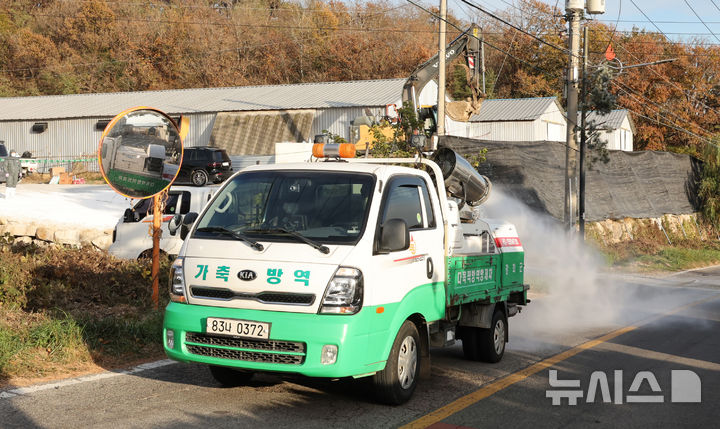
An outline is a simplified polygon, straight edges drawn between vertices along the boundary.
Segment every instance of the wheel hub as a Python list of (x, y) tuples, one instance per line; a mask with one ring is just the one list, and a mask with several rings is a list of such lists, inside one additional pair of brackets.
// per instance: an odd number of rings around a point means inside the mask
[(413, 383), (415, 377), (418, 354), (416, 343), (412, 336), (407, 336), (403, 341), (400, 347), (398, 357), (398, 378), (403, 389), (409, 388)]

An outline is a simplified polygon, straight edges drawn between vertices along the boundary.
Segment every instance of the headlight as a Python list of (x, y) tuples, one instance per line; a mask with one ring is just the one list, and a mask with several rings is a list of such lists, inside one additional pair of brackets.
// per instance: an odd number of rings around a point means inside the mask
[(183, 257), (178, 257), (173, 263), (171, 267), (170, 284), (170, 297), (171, 301), (184, 303), (187, 302), (185, 294), (185, 284), (183, 270)]
[(355, 268), (341, 267), (335, 272), (327, 287), (319, 311), (320, 314), (355, 314), (361, 309), (363, 296), (363, 279), (361, 271)]

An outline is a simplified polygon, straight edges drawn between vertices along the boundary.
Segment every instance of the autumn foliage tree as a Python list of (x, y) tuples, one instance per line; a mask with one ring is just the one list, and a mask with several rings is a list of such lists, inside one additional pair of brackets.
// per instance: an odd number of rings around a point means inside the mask
[[(3, 0), (0, 4), (0, 96), (60, 94), (273, 84), (327, 81), (403, 78), (437, 52), (437, 18), (411, 5), (393, 3), (386, 0), (242, 0), (213, 1), (209, 0)], [(619, 58), (609, 65), (646, 63), (674, 57), (675, 62), (636, 68), (616, 69), (609, 89), (618, 97), (618, 107), (629, 109), (638, 128), (634, 138), (636, 150), (667, 150), (701, 156), (704, 143), (718, 132), (720, 109), (720, 47), (701, 39), (679, 42), (638, 28), (624, 33), (597, 21), (590, 21), (590, 68), (604, 64), (604, 52), (610, 42)], [(553, 96), (563, 97), (567, 36), (562, 9), (540, 0), (523, 0), (498, 13), (502, 18), (525, 30), (525, 34), (483, 14), (472, 17), (481, 28), (486, 45), (486, 82), (488, 97), (507, 98)], [(465, 64), (459, 57), (449, 68), (448, 90), (462, 98), (467, 96)], [(471, 24), (451, 15), (448, 20), (463, 30)], [(461, 32), (449, 24), (448, 41)]]

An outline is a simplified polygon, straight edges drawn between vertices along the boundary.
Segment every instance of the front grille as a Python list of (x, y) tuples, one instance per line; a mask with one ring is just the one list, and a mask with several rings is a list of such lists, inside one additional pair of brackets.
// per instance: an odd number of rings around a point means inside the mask
[(196, 297), (208, 298), (223, 299), (228, 299), (232, 298), (235, 294), (231, 291), (226, 289), (204, 288), (198, 287), (191, 287), (192, 295)]
[(218, 346), (250, 349), (274, 351), (305, 353), (306, 349), (306, 344), (301, 342), (279, 341), (273, 340), (260, 340), (244, 339), (232, 337), (208, 334), (192, 332), (186, 332), (186, 342)]
[(257, 294), (238, 292), (234, 292), (228, 289), (211, 288), (207, 287), (191, 286), (192, 297), (229, 300), (233, 299), (252, 300), (267, 304), (313, 305), (315, 298), (315, 294), (310, 294), (282, 293), (278, 292), (261, 292)]
[(301, 294), (279, 293), (265, 292), (257, 295), (257, 299), (265, 303), (278, 303), (295, 304), (310, 305), (314, 302), (315, 294)]
[(187, 348), (190, 353), (198, 355), (220, 358), (244, 361), (268, 363), (296, 365), (301, 365), (304, 361), (305, 355), (290, 355), (259, 352), (236, 350), (193, 345), (188, 344)]

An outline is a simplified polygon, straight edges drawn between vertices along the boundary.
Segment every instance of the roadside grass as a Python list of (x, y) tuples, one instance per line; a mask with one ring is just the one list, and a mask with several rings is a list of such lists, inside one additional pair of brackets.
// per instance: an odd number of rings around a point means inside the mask
[(672, 244), (652, 242), (645, 240), (640, 240), (607, 245), (595, 245), (605, 258), (607, 265), (611, 267), (630, 271), (649, 272), (672, 272), (705, 267), (720, 264), (720, 241), (714, 240), (676, 240)]
[[(156, 311), (150, 302), (151, 290), (150, 261), (124, 261), (93, 249), (46, 248), (42, 249), (32, 245), (13, 245), (6, 236), (0, 243), (0, 385), (11, 383), (13, 379), (28, 379), (39, 378), (58, 373), (68, 373), (81, 368), (95, 365), (108, 368), (143, 359), (153, 359), (162, 355), (162, 311)], [(162, 260), (160, 271), (160, 309), (167, 304), (167, 278), (170, 261)]]

